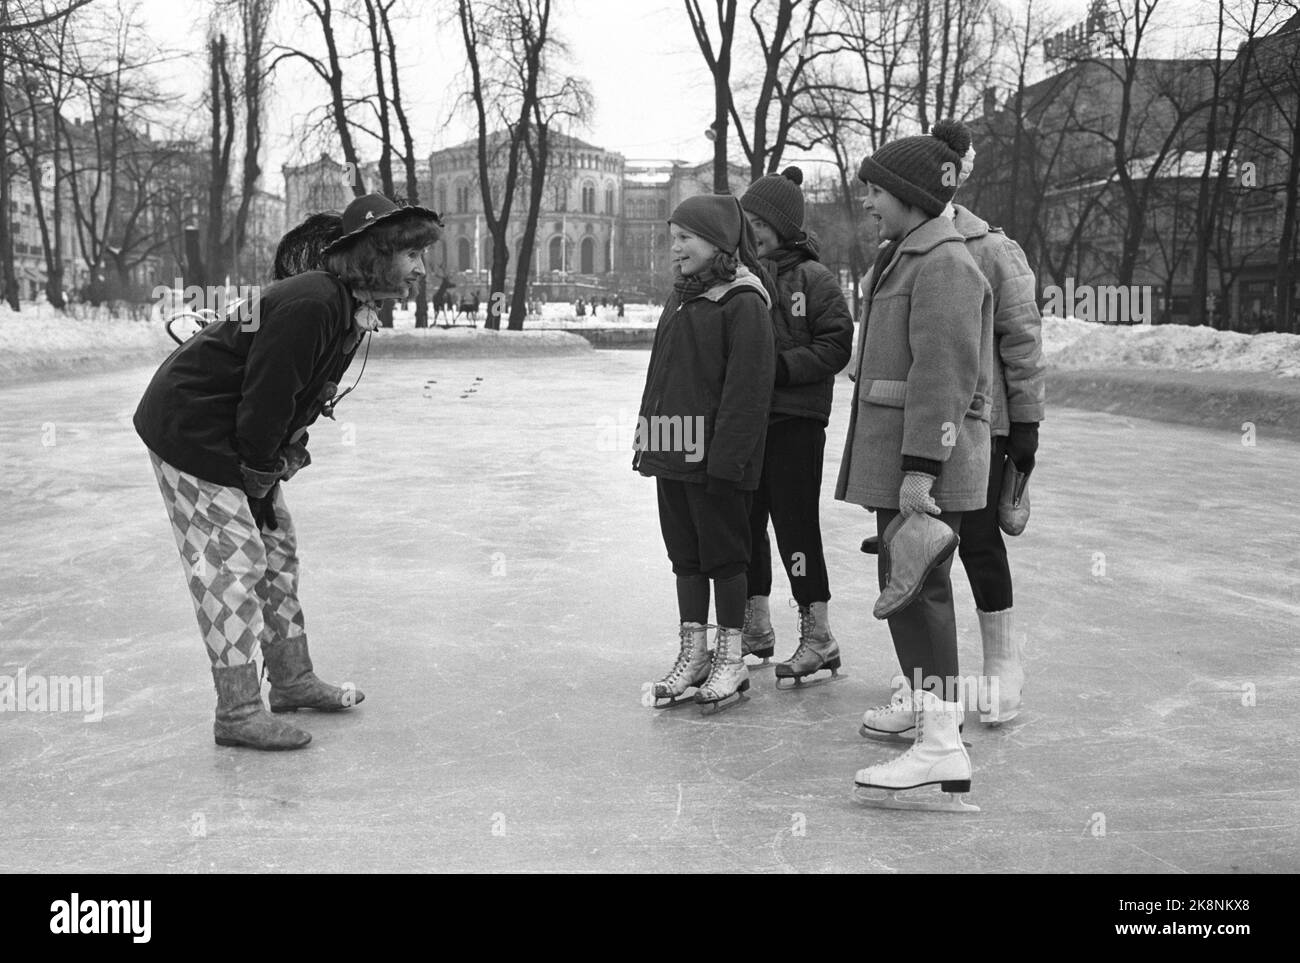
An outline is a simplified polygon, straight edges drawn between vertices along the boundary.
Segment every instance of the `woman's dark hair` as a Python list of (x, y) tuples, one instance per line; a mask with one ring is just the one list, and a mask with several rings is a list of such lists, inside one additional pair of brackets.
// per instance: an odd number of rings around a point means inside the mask
[(336, 275), (350, 287), (363, 290), (391, 290), (401, 285), (405, 278), (400, 274), (393, 275), (396, 270), (389, 260), (398, 251), (426, 248), (436, 242), (441, 236), (440, 227), (426, 220), (404, 219), (389, 225), (377, 224), (360, 233), (340, 251), (333, 252), (325, 258), (325, 269)]
[(276, 249), (273, 271), (274, 280), (281, 280), (311, 270), (324, 269), (322, 254), (325, 248), (342, 236), (342, 218), (339, 212), (329, 211), (309, 215), (302, 223), (293, 228), (282, 237)]

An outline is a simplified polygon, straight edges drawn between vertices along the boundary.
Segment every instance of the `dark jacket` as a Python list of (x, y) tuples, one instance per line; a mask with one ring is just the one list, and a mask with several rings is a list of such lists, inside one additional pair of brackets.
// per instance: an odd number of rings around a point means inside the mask
[(835, 377), (849, 362), (852, 349), (853, 321), (849, 308), (833, 273), (820, 263), (816, 237), (809, 236), (782, 248), (773, 259), (763, 262), (776, 281), (778, 300), (771, 313), (778, 356), (775, 388), (771, 408), (771, 417), (792, 416), (812, 418), (826, 425), (831, 410)]
[(157, 370), (135, 412), (134, 425), (145, 444), (162, 459), (180, 470), (217, 484), (242, 488), (241, 464), (259, 471), (273, 471), (283, 446), (319, 417), (326, 383), (337, 383), (352, 360), (358, 341), (353, 319), (355, 303), (343, 283), (327, 272), (311, 271), (270, 285), (260, 292), (250, 315), (236, 311), (205, 328), (176, 349)]
[(746, 491), (758, 488), (775, 367), (770, 298), (760, 281), (742, 266), (734, 281), (718, 285), (680, 304), (676, 291), (669, 297), (655, 334), (638, 421), (634, 469), (648, 476), (702, 483), (712, 476)]

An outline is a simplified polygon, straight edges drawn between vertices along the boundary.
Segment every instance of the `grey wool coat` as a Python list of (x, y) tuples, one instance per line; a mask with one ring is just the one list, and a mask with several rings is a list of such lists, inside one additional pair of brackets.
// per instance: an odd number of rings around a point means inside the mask
[(989, 474), (993, 313), (993, 292), (952, 221), (942, 216), (925, 221), (899, 242), (896, 253), (884, 249), (878, 256), (862, 315), (857, 370), (848, 430), (835, 498), (873, 508), (897, 509), (905, 455), (942, 464), (931, 494), (944, 512), (974, 511), (985, 505)]
[(990, 284), (994, 295), (994, 341), (992, 357), (992, 379), (993, 401), (991, 427), (993, 436), (1008, 435), (1011, 422), (1041, 422), (1045, 417), (1045, 367), (1042, 355), (1042, 316), (1035, 298), (1035, 277), (1020, 246), (1002, 232), (960, 205), (954, 205), (954, 225), (966, 239), (967, 248)]

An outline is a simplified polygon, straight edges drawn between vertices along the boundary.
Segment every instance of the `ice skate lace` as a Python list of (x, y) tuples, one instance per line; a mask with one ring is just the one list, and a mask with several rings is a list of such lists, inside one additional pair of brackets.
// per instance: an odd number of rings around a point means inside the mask
[[(678, 658), (669, 673), (662, 681), (667, 684), (675, 684), (686, 674), (692, 663), (695, 650), (693, 643), (693, 633), (698, 630), (682, 625), (679, 630), (679, 636), (680, 646)], [(703, 625), (704, 632), (717, 627), (707, 623)], [(711, 654), (711, 666), (713, 657), (715, 656)]]

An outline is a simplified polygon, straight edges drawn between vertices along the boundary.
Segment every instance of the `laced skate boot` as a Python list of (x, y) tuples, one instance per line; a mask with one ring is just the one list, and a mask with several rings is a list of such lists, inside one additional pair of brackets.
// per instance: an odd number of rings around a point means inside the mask
[(262, 750), (288, 750), (302, 748), (311, 742), (311, 735), (270, 715), (262, 703), (258, 670), (255, 661), (236, 666), (228, 667), (213, 666), (212, 672), (217, 694), (217, 706), (213, 730), (216, 744), (220, 746), (242, 746)]
[(769, 665), (775, 648), (775, 636), (770, 619), (769, 598), (765, 596), (752, 596), (747, 599), (744, 624), (742, 631), (742, 655), (752, 655), (762, 659), (761, 666)]
[(1014, 719), (1019, 715), (1024, 676), (1020, 646), (1013, 639), (1012, 609), (996, 612), (977, 611), (982, 638), (984, 658), (983, 674), (980, 681), (980, 721), (986, 724), (996, 726)]
[(681, 622), (680, 627), (680, 650), (676, 662), (667, 675), (653, 685), (654, 707), (659, 709), (668, 708), (693, 700), (686, 696), (686, 692), (693, 688), (698, 689), (709, 676), (711, 664), (707, 641), (707, 625), (693, 622)]
[[(800, 641), (795, 653), (787, 660), (776, 665), (775, 672), (777, 688), (793, 688), (804, 684), (803, 678), (828, 669), (832, 675), (813, 680), (810, 684), (816, 684), (840, 678), (839, 671), (841, 663), (838, 646), (830, 630), (827, 618), (827, 602), (816, 602), (808, 606), (799, 606)], [(783, 686), (781, 680), (794, 680)]]
[[(913, 741), (915, 737), (916, 712), (913, 692), (901, 675), (895, 681), (902, 680), (899, 687), (893, 694), (889, 703), (866, 710), (859, 733), (864, 737), (885, 741)], [(958, 703), (958, 731), (962, 732), (964, 725), (964, 712)]]
[[(959, 733), (960, 704), (944, 702), (932, 692), (925, 691), (915, 694), (917, 736), (913, 746), (893, 760), (858, 771), (855, 777), (855, 796), (862, 802), (882, 808), (960, 812), (979, 812), (978, 807), (964, 801), (961, 796), (970, 791), (972, 771), (970, 759)], [(944, 795), (937, 795), (927, 787), (938, 785)]]
[(267, 676), (271, 684), (269, 700), (271, 713), (295, 712), (299, 709), (311, 709), (321, 711), (343, 711), (365, 700), (365, 695), (350, 682), (341, 687), (325, 683), (314, 674), (312, 662), (308, 650), (306, 635), (263, 646), (263, 655)]
[(721, 711), (743, 700), (750, 685), (747, 668), (742, 655), (742, 630), (738, 628), (726, 628), (718, 626), (710, 672), (704, 684), (696, 693), (695, 700), (706, 714)]

